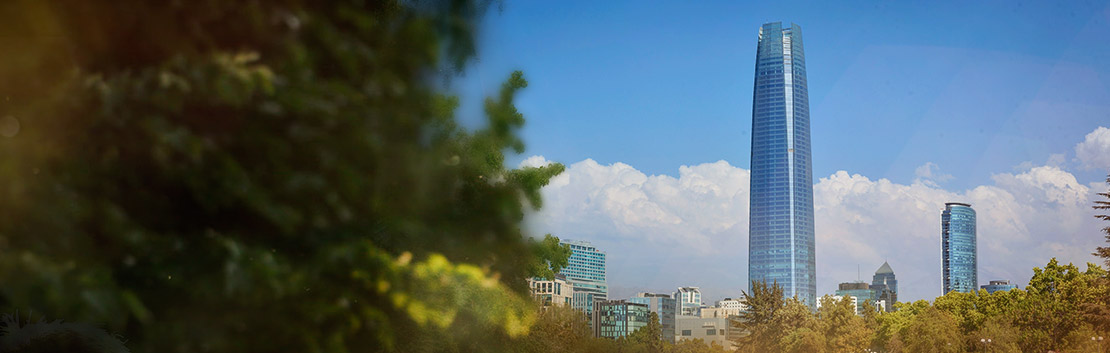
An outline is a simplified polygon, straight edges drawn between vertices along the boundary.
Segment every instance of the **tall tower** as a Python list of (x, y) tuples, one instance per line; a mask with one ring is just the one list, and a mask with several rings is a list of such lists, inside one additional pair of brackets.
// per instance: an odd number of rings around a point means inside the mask
[(776, 282), (783, 287), (785, 297), (797, 296), (811, 307), (816, 305), (815, 237), (814, 232), (813, 187), (811, 167), (810, 124), (806, 74), (801, 28), (795, 24), (784, 28), (780, 22), (765, 24), (760, 28), (755, 71), (752, 124), (749, 242), (749, 290), (752, 281)]
[(975, 292), (977, 288), (977, 247), (976, 224), (976, 212), (972, 209), (970, 204), (950, 202), (945, 204), (946, 208), (942, 213), (942, 246), (943, 294), (953, 291), (964, 292)]

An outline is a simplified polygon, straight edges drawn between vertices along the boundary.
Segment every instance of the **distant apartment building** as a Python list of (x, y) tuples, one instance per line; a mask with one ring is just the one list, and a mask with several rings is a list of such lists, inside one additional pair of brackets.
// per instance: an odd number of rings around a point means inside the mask
[(1010, 284), (1008, 280), (992, 280), (986, 285), (982, 285), (981, 289), (987, 290), (988, 294), (992, 294), (998, 291), (1007, 291), (1015, 289), (1018, 289), (1017, 285)]
[(894, 311), (893, 304), (897, 302), (897, 281), (894, 272), (888, 263), (884, 262), (881, 266), (875, 273), (870, 288), (872, 289), (876, 303), (881, 302), (885, 312), (889, 312)]
[(606, 279), (606, 253), (601, 251), (588, 242), (565, 240), (561, 243), (569, 245), (571, 252), (567, 265), (560, 272), (574, 288), (571, 303), (573, 308), (584, 311), (588, 317), (592, 317), (595, 301), (603, 301), (608, 299), (608, 291)]
[(942, 295), (952, 291), (970, 293), (976, 291), (977, 282), (977, 241), (976, 212), (972, 209), (970, 204), (951, 202), (946, 204), (941, 216), (942, 230)]
[(637, 330), (647, 326), (650, 316), (649, 306), (647, 305), (624, 300), (607, 300), (594, 302), (595, 311), (592, 320), (592, 327), (595, 337), (615, 339), (623, 337), (627, 337)]
[(741, 299), (726, 298), (716, 302), (716, 306), (718, 309), (719, 313), (723, 314), (725, 317), (730, 316), (737, 316), (748, 308), (745, 302)]
[(554, 280), (546, 280), (533, 278), (528, 280), (528, 282), (532, 296), (544, 306), (571, 306), (574, 291), (573, 286), (569, 283), (564, 275), (560, 273), (555, 275)]
[(874, 291), (870, 287), (868, 283), (864, 282), (847, 282), (838, 284), (838, 290), (836, 290), (836, 296), (843, 297), (852, 297), (853, 303), (857, 315), (861, 314), (860, 309), (864, 302), (870, 302), (873, 304), (876, 299)]
[(676, 330), (676, 343), (685, 340), (702, 339), (706, 344), (715, 343), (730, 350), (732, 345), (729, 337), (736, 337), (736, 329), (732, 328), (727, 317), (706, 318), (687, 316), (679, 316), (676, 320), (677, 325)]
[(662, 331), (662, 336), (665, 342), (675, 342), (675, 319), (677, 315), (676, 306), (676, 301), (671, 295), (651, 293), (639, 293), (634, 297), (629, 299), (630, 302), (647, 305), (650, 312), (656, 313), (659, 318)]
[(679, 287), (673, 296), (677, 303), (679, 316), (700, 316), (700, 312), (702, 301), (700, 290), (698, 287)]
[(747, 305), (743, 301), (739, 299), (726, 298), (716, 302), (714, 307), (701, 308), (700, 318), (715, 318), (719, 317), (726, 318), (730, 316), (738, 316), (742, 312), (747, 309)]

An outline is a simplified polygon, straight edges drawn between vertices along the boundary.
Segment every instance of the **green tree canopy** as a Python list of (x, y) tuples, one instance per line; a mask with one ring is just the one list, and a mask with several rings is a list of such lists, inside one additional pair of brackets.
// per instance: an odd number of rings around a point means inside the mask
[(156, 1), (122, 0), (107, 2), (19, 1), (0, 3), (2, 13), (25, 14), (0, 24), (0, 118), (18, 122), (0, 138), (0, 243), (0, 311), (32, 312), (47, 318), (95, 323), (124, 336), (132, 350), (169, 352), (220, 351), (493, 350), (528, 331), (536, 316), (525, 295), (525, 277), (548, 276), (566, 260), (550, 237), (537, 245), (521, 232), (524, 207), (540, 207), (539, 189), (564, 168), (559, 164), (507, 171), (504, 153), (524, 151), (517, 131), (525, 122), (513, 99), (528, 84), (521, 72), (512, 73), (497, 93), (484, 102), (487, 126), (473, 131), (456, 124), (457, 98), (443, 95), (443, 81), (473, 58), (477, 25), (489, 3), (468, 1)]

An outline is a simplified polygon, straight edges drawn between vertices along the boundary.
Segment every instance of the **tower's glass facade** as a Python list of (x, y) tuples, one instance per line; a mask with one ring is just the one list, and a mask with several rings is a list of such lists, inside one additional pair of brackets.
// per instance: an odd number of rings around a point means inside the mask
[(599, 337), (615, 339), (623, 337), (627, 338), (637, 330), (645, 327), (649, 323), (650, 313), (648, 305), (621, 300), (599, 301), (596, 304), (596, 313), (592, 320), (592, 325), (595, 337)]
[(966, 292), (975, 292), (977, 288), (976, 212), (972, 209), (970, 204), (960, 203), (946, 203), (946, 207), (942, 214), (942, 255), (943, 277), (943, 294), (951, 291)]
[(563, 241), (571, 248), (571, 254), (568, 260), (568, 265), (560, 271), (573, 286), (572, 307), (586, 312), (588, 316), (593, 314), (594, 308), (594, 302), (607, 300), (606, 265), (606, 254), (595, 247), (589, 242), (581, 241)]
[(812, 175), (811, 170), (810, 123), (805, 63), (801, 29), (796, 23), (786, 28), (777, 22), (765, 24), (760, 28), (756, 61), (752, 119), (750, 224), (749, 229), (749, 287), (752, 281), (776, 282), (783, 287), (785, 296), (797, 296), (810, 306), (815, 307), (816, 291), (815, 248)]

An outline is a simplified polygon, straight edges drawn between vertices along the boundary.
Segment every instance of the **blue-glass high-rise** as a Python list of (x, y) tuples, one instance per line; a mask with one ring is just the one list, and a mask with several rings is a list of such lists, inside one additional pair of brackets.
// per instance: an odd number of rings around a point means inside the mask
[(969, 203), (945, 203), (946, 208), (942, 213), (942, 246), (943, 294), (953, 291), (970, 293), (977, 291), (977, 258), (976, 213)]
[(560, 271), (573, 286), (572, 307), (583, 311), (591, 318), (594, 312), (594, 302), (608, 300), (608, 291), (606, 279), (606, 253), (598, 249), (588, 242), (564, 240), (562, 244), (567, 244), (571, 250), (571, 254), (568, 259), (568, 264)]
[(764, 24), (760, 29), (756, 62), (752, 118), (750, 223), (749, 228), (749, 287), (752, 281), (776, 282), (783, 287), (785, 297), (797, 296), (811, 307), (815, 306), (816, 290), (814, 213), (813, 208), (813, 181), (811, 169), (810, 124), (805, 60), (801, 28), (795, 24), (784, 28), (780, 22)]

